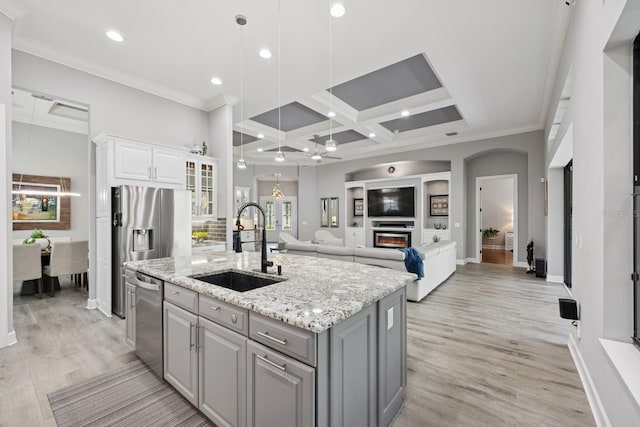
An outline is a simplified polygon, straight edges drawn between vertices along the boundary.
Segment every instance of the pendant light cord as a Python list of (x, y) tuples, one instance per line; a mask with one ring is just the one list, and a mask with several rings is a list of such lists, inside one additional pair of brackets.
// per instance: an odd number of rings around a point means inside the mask
[[(240, 25), (240, 122), (242, 127), (243, 119), (243, 106), (244, 102), (243, 93), (243, 45), (244, 47), (243, 38), (243, 25)], [(241, 127), (240, 137), (241, 141), (241, 152), (240, 159), (244, 161), (243, 152), (243, 141), (244, 129)]]
[(329, 79), (330, 109), (330, 113), (329, 117), (330, 123), (330, 130), (329, 139), (332, 140), (332, 131), (333, 119), (330, 115), (333, 113), (332, 102), (333, 97), (332, 92), (332, 37), (332, 25), (331, 4), (331, 0), (329, 0), (329, 15), (328, 13), (329, 19)]
[(281, 2), (282, 1), (278, 0), (278, 17), (277, 28), (278, 50), (278, 152), (281, 153)]

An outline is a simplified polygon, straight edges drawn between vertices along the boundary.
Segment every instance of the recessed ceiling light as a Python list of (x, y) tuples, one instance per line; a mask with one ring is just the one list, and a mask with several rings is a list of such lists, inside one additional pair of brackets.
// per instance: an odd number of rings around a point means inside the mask
[(373, 132), (369, 133), (369, 138), (373, 138), (377, 135)]
[(410, 115), (410, 112), (408, 110), (404, 110), (401, 112), (401, 116), (406, 117)]
[(263, 152), (264, 151), (263, 148), (257, 148), (258, 153), (259, 152)]
[(257, 138), (262, 139), (264, 138), (264, 134), (260, 133), (258, 133), (257, 136)]
[(113, 41), (118, 42), (123, 42), (124, 39), (121, 34), (116, 31), (110, 30), (105, 33), (107, 37)]
[(309, 148), (308, 147), (304, 147), (303, 150), (304, 152), (308, 152), (309, 150)]
[(268, 59), (272, 57), (272, 54), (270, 50), (266, 48), (264, 48), (259, 51), (260, 58), (261, 57), (265, 59)]
[(212, 84), (218, 86), (222, 84), (222, 82), (220, 78), (216, 77), (212, 77), (210, 81)]
[(345, 14), (346, 10), (344, 6), (340, 3), (334, 3), (331, 7), (330, 12), (332, 16), (337, 18), (341, 17)]
[(335, 117), (336, 115), (337, 114), (333, 111), (329, 111), (327, 115), (329, 116), (327, 117)]

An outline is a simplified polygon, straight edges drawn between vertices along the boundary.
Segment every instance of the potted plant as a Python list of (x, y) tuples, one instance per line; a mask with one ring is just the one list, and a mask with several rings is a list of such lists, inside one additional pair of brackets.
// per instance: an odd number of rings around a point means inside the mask
[(46, 235), (39, 229), (34, 229), (30, 236), (23, 240), (23, 244), (32, 244), (36, 243), (41, 245), (42, 250), (49, 248), (50, 242), (47, 235)]
[(496, 237), (499, 232), (499, 230), (495, 229), (490, 227), (490, 228), (484, 230), (483, 235), (485, 237), (492, 240), (496, 238)]

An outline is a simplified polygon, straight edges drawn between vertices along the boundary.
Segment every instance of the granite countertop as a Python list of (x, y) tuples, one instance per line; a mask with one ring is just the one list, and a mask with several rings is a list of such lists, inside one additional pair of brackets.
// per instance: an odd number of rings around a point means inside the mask
[[(126, 267), (198, 292), (310, 331), (318, 333), (330, 328), (416, 279), (416, 275), (395, 270), (354, 263), (298, 255), (284, 254), (270, 256), (269, 261), (281, 256), (283, 276), (263, 274), (253, 269), (259, 270), (260, 252), (221, 252), (214, 254), (131, 262), (125, 263)], [(258, 277), (283, 278), (282, 282), (242, 293), (187, 277), (231, 270), (241, 271)]]
[(208, 240), (204, 240), (202, 241), (196, 242), (192, 242), (192, 247), (204, 247), (222, 245), (223, 245), (227, 244), (223, 241)]

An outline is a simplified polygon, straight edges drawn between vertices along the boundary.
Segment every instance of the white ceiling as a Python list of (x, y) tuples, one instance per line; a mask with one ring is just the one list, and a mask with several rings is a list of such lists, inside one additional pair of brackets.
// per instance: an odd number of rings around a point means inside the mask
[[(278, 97), (277, 0), (209, 1), (112, 0), (108, 2), (79, 0), (0, 0), (0, 9), (14, 18), (14, 48), (126, 84), (206, 111), (228, 102), (237, 102), (240, 91), (240, 30), (233, 17), (244, 14), (249, 22), (244, 28), (244, 83), (243, 116), (241, 121), (239, 103), (234, 107), (235, 129), (250, 135), (265, 134), (265, 139), (244, 145), (244, 158), (253, 163), (272, 162), (273, 153), (258, 153), (255, 149), (278, 147), (278, 136), (283, 145), (313, 149), (312, 134), (328, 139), (329, 121), (283, 133), (247, 119), (272, 109), (295, 101), (326, 115), (330, 102), (338, 114), (332, 132), (354, 129), (364, 135), (375, 132), (377, 137), (340, 145), (336, 155), (349, 159), (496, 136), (542, 128), (570, 13), (563, 0), (516, 1), (512, 0), (399, 0), (392, 2), (373, 2), (369, 0), (343, 0), (348, 12), (341, 18), (333, 18), (332, 81), (334, 86), (419, 54), (423, 53), (444, 87), (360, 112), (329, 94), (329, 1), (280, 0), (281, 44), (280, 67), (281, 89)], [(464, 120), (394, 134), (378, 124), (398, 117), (403, 108), (414, 114), (436, 109), (455, 104)], [(118, 30), (126, 40), (117, 45), (103, 35), (110, 29)], [(288, 162), (311, 163), (303, 153), (287, 155)], [(270, 61), (260, 58), (257, 51), (266, 46), (274, 52)], [(214, 87), (208, 80), (217, 75), (224, 83)], [(457, 136), (445, 137), (444, 132), (458, 131)]]

